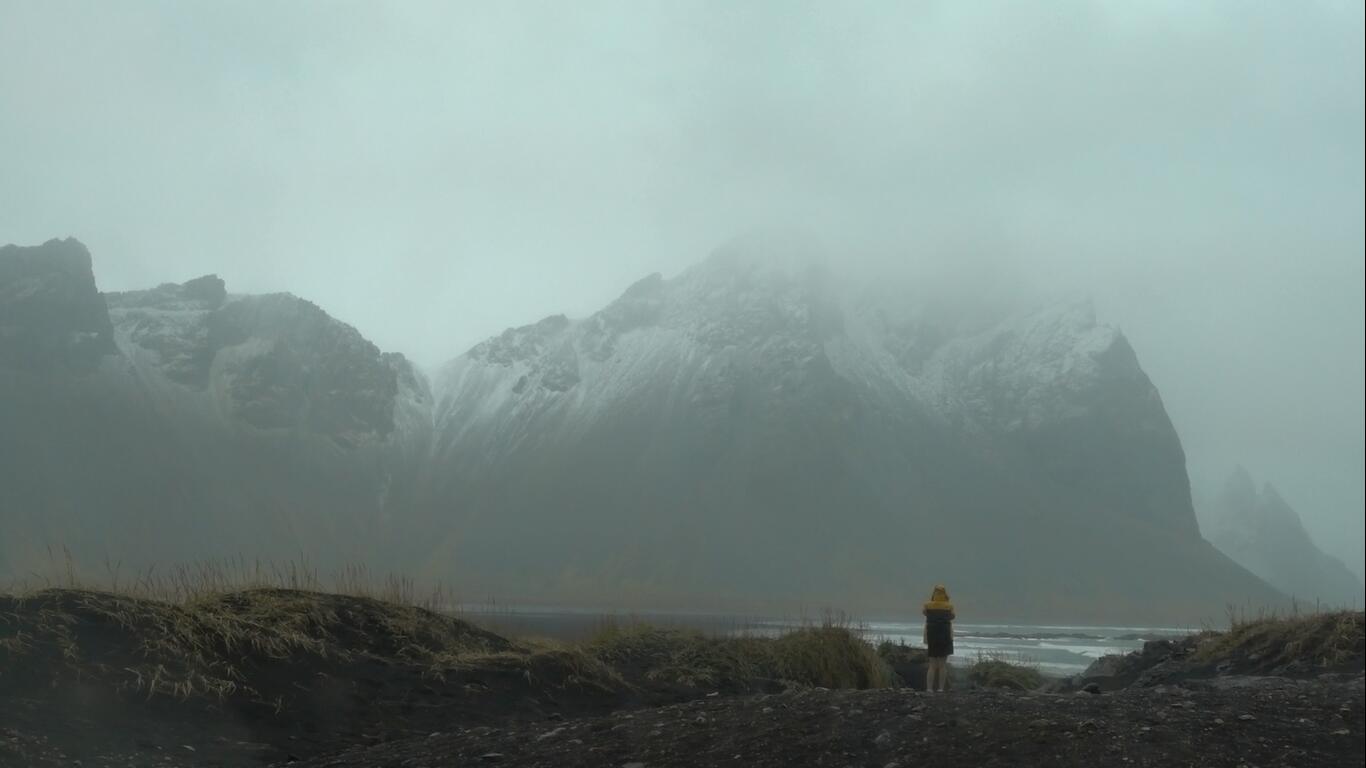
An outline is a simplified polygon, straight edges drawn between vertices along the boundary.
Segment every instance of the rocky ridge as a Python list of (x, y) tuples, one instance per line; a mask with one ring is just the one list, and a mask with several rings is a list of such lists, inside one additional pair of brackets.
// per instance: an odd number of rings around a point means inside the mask
[(1297, 513), (1269, 482), (1258, 490), (1247, 470), (1237, 467), (1212, 503), (1202, 510), (1202, 529), (1207, 538), (1224, 553), (1277, 588), (1304, 603), (1357, 608), (1363, 604), (1363, 585), (1344, 563), (1322, 551), (1310, 537)]

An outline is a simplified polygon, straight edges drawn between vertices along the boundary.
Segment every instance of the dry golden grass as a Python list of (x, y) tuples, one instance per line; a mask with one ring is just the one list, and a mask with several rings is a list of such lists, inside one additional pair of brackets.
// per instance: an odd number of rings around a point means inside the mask
[[(272, 587), (222, 593), (200, 592), (183, 604), (94, 590), (50, 588), (7, 599), (9, 620), (0, 620), (0, 671), (43, 648), (56, 648), (69, 674), (104, 678), (117, 687), (184, 698), (195, 695), (224, 696), (239, 692), (257, 695), (241, 666), (261, 661), (314, 658), (345, 662), (361, 656), (400, 660), (434, 668), (464, 654), (487, 654), (509, 649), (509, 642), (457, 619), (419, 607), (374, 599)], [(105, 662), (112, 655), (120, 659), (115, 667)], [(120, 629), (112, 635), (103, 628)]]
[(241, 557), (170, 564), (160, 568), (154, 566), (133, 574), (124, 574), (121, 563), (107, 561), (98, 569), (83, 567), (64, 546), (60, 551), (49, 548), (46, 567), (6, 586), (0, 593), (20, 596), (51, 588), (82, 589), (175, 604), (189, 604), (228, 593), (270, 588), (335, 594), (374, 599), (383, 602), (438, 611), (456, 602), (450, 590), (443, 583), (421, 584), (410, 577), (395, 573), (375, 574), (361, 564), (345, 565), (330, 574), (324, 574), (304, 556), (282, 563)]
[(698, 688), (748, 690), (776, 681), (831, 688), (875, 688), (892, 686), (894, 678), (889, 666), (880, 658), (875, 649), (852, 628), (829, 623), (798, 628), (775, 637), (741, 636), (710, 636), (694, 630), (664, 628), (642, 623), (624, 624), (613, 622), (605, 624), (583, 647), (589, 653), (613, 668), (637, 670), (649, 681)]
[(1235, 657), (1246, 658), (1255, 655), (1262, 664), (1273, 665), (1301, 662), (1321, 667), (1333, 667), (1362, 657), (1366, 640), (1363, 631), (1366, 621), (1360, 611), (1339, 611), (1305, 614), (1276, 615), (1263, 613), (1250, 618), (1230, 610), (1230, 628), (1224, 632), (1209, 632), (1193, 654), (1199, 661), (1216, 662)]
[(1043, 685), (1044, 679), (1034, 663), (1029, 659), (1005, 654), (979, 653), (974, 663), (969, 666), (965, 673), (966, 679), (975, 686), (986, 688), (999, 688), (1024, 691), (1037, 689)]
[[(284, 659), (299, 655), (343, 658), (359, 653), (391, 654), (425, 660), (434, 666), (460, 654), (493, 651), (486, 643), (471, 644), (470, 626), (438, 612), (448, 601), (448, 592), (440, 583), (422, 590), (412, 578), (392, 574), (376, 577), (363, 566), (346, 566), (326, 578), (304, 558), (284, 563), (236, 558), (149, 568), (131, 577), (123, 573), (119, 564), (106, 562), (101, 572), (79, 567), (67, 549), (49, 550), (47, 568), (0, 590), (0, 597), (9, 596), (17, 608), (30, 603), (34, 626), (28, 631), (5, 632), (5, 615), (0, 613), (0, 654), (14, 659), (31, 651), (36, 639), (56, 646), (72, 669), (88, 663), (71, 629), (81, 615), (113, 624), (137, 636), (145, 663), (129, 664), (111, 672), (126, 674), (119, 685), (141, 691), (185, 697), (202, 693), (220, 696), (242, 690), (252, 693), (235, 662), (244, 657)], [(354, 598), (341, 603), (328, 596)], [(357, 610), (366, 615), (357, 625)]]
[[(895, 679), (890, 667), (844, 618), (833, 616), (775, 637), (711, 636), (695, 631), (607, 620), (592, 638), (582, 643), (504, 639), (439, 611), (450, 602), (441, 586), (423, 590), (411, 579), (391, 575), (376, 579), (364, 567), (347, 567), (326, 580), (304, 560), (281, 565), (243, 558), (151, 569), (126, 579), (116, 564), (106, 564), (102, 577), (88, 578), (65, 550), (50, 554), (50, 571), (10, 587), (9, 602), (28, 617), (27, 629), (6, 631), (5, 614), (0, 611), (0, 667), (15, 662), (41, 642), (57, 649), (71, 670), (116, 679), (116, 684), (152, 695), (193, 696), (258, 695), (242, 665), (252, 661), (313, 658), (346, 661), (364, 655), (397, 660), (422, 668), (426, 676), (443, 680), (454, 671), (482, 669), (520, 672), (531, 683), (619, 690), (635, 682), (705, 689), (754, 690), (777, 681), (833, 688), (890, 687)], [(84, 622), (116, 626), (137, 641), (136, 660), (112, 669), (100, 666), (93, 648), (83, 647), (77, 627)]]

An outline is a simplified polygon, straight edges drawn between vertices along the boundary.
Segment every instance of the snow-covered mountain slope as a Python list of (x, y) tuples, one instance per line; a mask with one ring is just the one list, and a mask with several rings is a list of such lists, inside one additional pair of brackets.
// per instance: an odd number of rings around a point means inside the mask
[(1310, 538), (1297, 513), (1268, 482), (1259, 493), (1246, 469), (1238, 466), (1211, 503), (1200, 510), (1203, 529), (1208, 539), (1227, 555), (1279, 589), (1301, 601), (1336, 606), (1360, 607), (1363, 602), (1363, 585), (1341, 561), (1323, 552)]
[(533, 595), (703, 604), (708, 600), (756, 601), (763, 595), (884, 609), (899, 605), (926, 583), (949, 581), (992, 615), (1186, 615), (1217, 611), (1231, 596), (1272, 599), (1272, 591), (1199, 539), (1181, 447), (1155, 389), (1119, 331), (1097, 324), (1088, 305), (1066, 305), (1000, 319), (963, 333), (924, 314), (868, 301), (819, 266), (739, 249), (723, 251), (675, 278), (647, 277), (601, 311), (580, 321), (557, 316), (492, 337), (444, 367), (435, 378), (437, 495), (462, 499), (441, 557), (460, 566), (464, 579)]
[(206, 275), (181, 285), (165, 284), (151, 290), (105, 294), (118, 346), (149, 378), (159, 377), (186, 390), (208, 394), (207, 403), (230, 422), (263, 430), (292, 430), (328, 436), (345, 445), (386, 439), (394, 430), (400, 374), (409, 378), (419, 376), (401, 355), (385, 355), (350, 326), (333, 319), (314, 304), (290, 295), (228, 296), (220, 278)]

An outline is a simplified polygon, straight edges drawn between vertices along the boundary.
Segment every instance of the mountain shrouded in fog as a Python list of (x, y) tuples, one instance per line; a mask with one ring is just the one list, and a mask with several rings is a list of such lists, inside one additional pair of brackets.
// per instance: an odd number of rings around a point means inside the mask
[(230, 555), (286, 559), (301, 552), (357, 560), (368, 553), (356, 548), (377, 530), (391, 478), (403, 478), (403, 448), (413, 435), (398, 429), (404, 413), (394, 405), (415, 379), (401, 356), (383, 354), (354, 330), (307, 302), (289, 295), (233, 296), (212, 276), (137, 292), (101, 294), (96, 291), (88, 252), (75, 240), (51, 241), (37, 248), (6, 247), (0, 256), (0, 461), (1, 566), (21, 575), (52, 547), (68, 546), (86, 568), (122, 561), (125, 567)]
[(0, 254), (0, 526), (0, 569), (22, 574), (53, 545), (68, 545), (81, 563), (139, 564), (239, 555), (285, 558), (301, 552), (325, 567), (355, 560), (447, 579), (468, 595), (649, 607), (747, 609), (831, 606), (886, 614), (903, 611), (928, 582), (945, 581), (981, 617), (1194, 621), (1219, 614), (1227, 602), (1275, 602), (1280, 595), (1200, 538), (1191, 501), (1183, 450), (1157, 392), (1122, 333), (1096, 322), (1088, 304), (1063, 304), (994, 318), (948, 311), (925, 296), (853, 286), (815, 262), (761, 242), (739, 240), (674, 278), (647, 277), (583, 320), (553, 316), (490, 338), (426, 377), (400, 355), (387, 354), (315, 305), (288, 294), (240, 296), (213, 276), (131, 292), (99, 294), (82, 244), (55, 240), (35, 248), (6, 247)]
[(1204, 533), (1220, 550), (1280, 590), (1302, 601), (1338, 606), (1362, 606), (1363, 585), (1344, 563), (1322, 551), (1309, 536), (1296, 512), (1269, 482), (1259, 492), (1245, 468), (1238, 467), (1227, 480), (1217, 496), (1200, 510)]

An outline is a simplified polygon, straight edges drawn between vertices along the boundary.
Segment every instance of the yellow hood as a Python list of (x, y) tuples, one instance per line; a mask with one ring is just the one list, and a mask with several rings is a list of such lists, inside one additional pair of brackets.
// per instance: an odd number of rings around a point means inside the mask
[(932, 595), (930, 600), (924, 603), (924, 610), (944, 610), (953, 611), (953, 606), (950, 600), (946, 589), (944, 585), (936, 585), (933, 590)]

